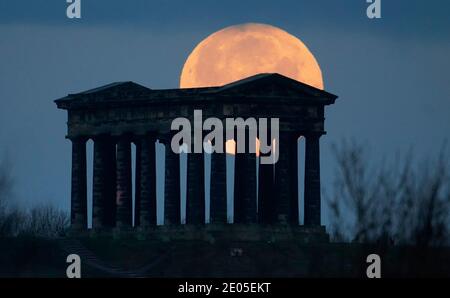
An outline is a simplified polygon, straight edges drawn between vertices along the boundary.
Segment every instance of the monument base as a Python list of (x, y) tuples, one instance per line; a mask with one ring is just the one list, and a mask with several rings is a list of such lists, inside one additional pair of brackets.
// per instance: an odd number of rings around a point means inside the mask
[[(150, 227), (137, 227), (133, 229), (111, 229), (93, 233), (89, 233), (91, 237), (100, 236), (111, 236), (114, 238), (135, 238), (139, 240), (155, 240), (164, 242), (177, 241), (206, 241), (212, 243), (219, 241), (257, 241), (272, 242), (293, 240), (302, 243), (325, 243), (329, 242), (329, 236), (326, 231), (325, 226), (304, 226), (282, 225), (239, 224), (222, 224), (188, 225), (166, 226), (165, 225)], [(71, 232), (70, 236), (76, 236), (77, 234)]]

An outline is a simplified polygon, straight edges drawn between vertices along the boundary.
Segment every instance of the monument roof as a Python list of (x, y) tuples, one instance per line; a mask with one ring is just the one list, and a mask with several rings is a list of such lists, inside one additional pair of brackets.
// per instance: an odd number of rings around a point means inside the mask
[(274, 98), (314, 100), (325, 105), (334, 103), (337, 96), (322, 90), (276, 73), (262, 73), (221, 86), (213, 87), (169, 89), (151, 89), (131, 81), (117, 82), (109, 84), (77, 93), (70, 94), (62, 98), (54, 100), (58, 107), (64, 109), (69, 109), (74, 106), (80, 107), (80, 105), (92, 105), (97, 103), (140, 102), (160, 102), (170, 100), (178, 101), (187, 99), (196, 101), (196, 99), (207, 100), (215, 100), (235, 98), (235, 97), (252, 99), (261, 98), (269, 99)]

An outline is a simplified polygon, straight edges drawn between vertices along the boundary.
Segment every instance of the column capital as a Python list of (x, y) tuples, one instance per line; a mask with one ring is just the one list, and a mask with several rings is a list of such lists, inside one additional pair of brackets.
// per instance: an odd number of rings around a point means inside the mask
[(297, 140), (300, 136), (305, 135), (298, 131), (282, 130), (280, 130), (279, 133), (280, 138), (282, 137), (286, 137), (290, 140)]
[(326, 134), (326, 132), (324, 131), (306, 131), (308, 132), (303, 132), (300, 134), (306, 138), (320, 138), (321, 136)]
[(96, 135), (93, 135), (91, 138), (94, 142), (99, 141), (103, 141), (107, 140), (112, 139), (112, 136), (108, 134), (100, 134)]
[(147, 132), (132, 135), (131, 138), (133, 143), (135, 143), (135, 144), (143, 140), (148, 139), (156, 139), (157, 135), (158, 134), (154, 131), (145, 131)]
[(134, 137), (139, 139), (148, 137), (155, 138), (159, 135), (158, 134), (157, 131), (155, 131), (151, 130), (153, 131), (147, 131), (143, 133), (137, 134), (134, 135)]
[(72, 136), (70, 137), (66, 137), (73, 143), (86, 143), (90, 138), (91, 137), (85, 136)]
[(132, 142), (131, 141), (135, 135), (133, 133), (129, 132), (124, 132), (126, 133), (123, 133), (119, 135), (113, 136), (116, 138), (114, 139), (120, 140), (124, 140), (128, 141)]
[(170, 132), (163, 133), (159, 132), (155, 132), (155, 134), (156, 138), (161, 142), (159, 143), (167, 144), (171, 145), (170, 144), (172, 137), (178, 132), (172, 131), (168, 131)]

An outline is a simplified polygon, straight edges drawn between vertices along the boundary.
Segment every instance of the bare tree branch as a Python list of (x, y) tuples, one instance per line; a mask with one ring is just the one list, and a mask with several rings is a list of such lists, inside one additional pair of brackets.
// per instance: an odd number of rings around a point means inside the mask
[(364, 147), (353, 142), (344, 141), (340, 146), (334, 145), (334, 152), (337, 164), (334, 193), (328, 201), (332, 217), (332, 232), (336, 240), (350, 239), (357, 242), (378, 242), (408, 244), (424, 247), (448, 243), (450, 200), (450, 171), (448, 154), (445, 145), (437, 159), (424, 162), (421, 167), (415, 167), (416, 163), (409, 152), (403, 159), (398, 157), (390, 164), (383, 162), (378, 164), (378, 168), (371, 169), (366, 151)]

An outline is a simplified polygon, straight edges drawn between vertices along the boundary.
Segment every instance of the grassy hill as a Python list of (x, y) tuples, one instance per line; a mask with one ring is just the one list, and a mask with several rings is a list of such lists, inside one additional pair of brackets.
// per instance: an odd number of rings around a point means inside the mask
[[(287, 241), (270, 243), (264, 242), (218, 242), (212, 243), (197, 241), (166, 242), (146, 240), (102, 238), (80, 238), (75, 240), (77, 244), (71, 253), (80, 253), (83, 277), (131, 277), (133, 272), (139, 272), (139, 276), (158, 277), (340, 277), (365, 278), (367, 254), (376, 253), (382, 257), (382, 277), (450, 277), (450, 248), (435, 248), (424, 250), (411, 247), (386, 247), (356, 244), (301, 244), (294, 241)], [(0, 277), (65, 277), (67, 250), (66, 243), (73, 240), (57, 239), (47, 239), (28, 237), (0, 238)]]

